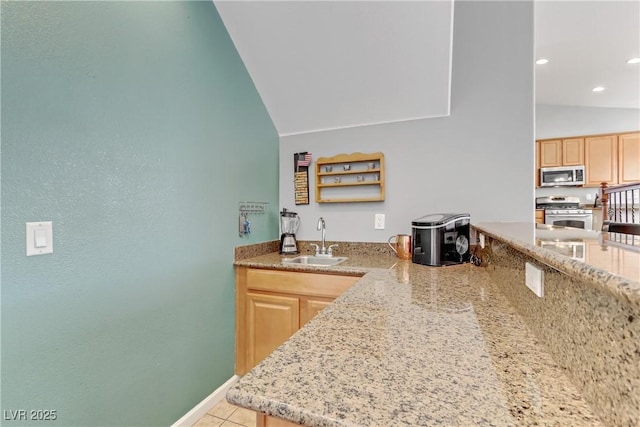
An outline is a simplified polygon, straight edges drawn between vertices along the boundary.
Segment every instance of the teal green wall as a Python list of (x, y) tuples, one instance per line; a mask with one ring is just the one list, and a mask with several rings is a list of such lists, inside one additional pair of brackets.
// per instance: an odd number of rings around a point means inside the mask
[[(211, 1), (201, 2), (2, 2), (1, 117), (1, 256), (1, 372), (2, 410), (41, 409), (57, 411), (57, 421), (38, 425), (170, 425), (233, 375), (234, 333), (234, 295), (233, 246), (278, 238), (278, 135)], [(25, 222), (53, 220), (54, 254), (25, 257)], [(269, 214), (253, 217), (253, 234), (248, 238), (238, 237), (238, 201), (269, 201)], [(2, 420), (3, 426), (24, 424)]]

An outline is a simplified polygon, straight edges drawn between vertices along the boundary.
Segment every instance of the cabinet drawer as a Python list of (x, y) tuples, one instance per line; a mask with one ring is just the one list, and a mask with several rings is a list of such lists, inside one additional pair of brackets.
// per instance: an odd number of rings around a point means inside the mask
[(311, 273), (290, 272), (275, 270), (247, 269), (247, 289), (253, 290), (284, 293), (288, 293), (298, 295), (308, 295), (335, 298), (341, 295), (360, 278), (356, 276), (345, 276)]

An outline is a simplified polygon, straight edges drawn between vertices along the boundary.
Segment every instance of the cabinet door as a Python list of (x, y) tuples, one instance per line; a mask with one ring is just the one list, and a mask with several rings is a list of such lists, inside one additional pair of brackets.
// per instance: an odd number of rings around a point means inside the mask
[(247, 356), (249, 369), (261, 361), (299, 329), (299, 298), (251, 293), (247, 293)]
[(236, 272), (236, 326), (235, 373), (240, 376), (245, 374), (289, 337), (323, 308), (359, 280), (359, 276), (346, 276), (237, 267)]
[(634, 133), (632, 134), (624, 134), (618, 136), (618, 183), (622, 184), (640, 181), (640, 133)]
[(600, 183), (605, 182), (608, 184), (617, 184), (617, 135), (606, 135), (601, 136), (585, 138), (585, 151), (586, 181), (585, 186), (600, 186)]
[(584, 138), (575, 138), (573, 139), (566, 139), (562, 141), (562, 165), (567, 166), (584, 165)]
[(544, 224), (544, 210), (536, 210), (535, 213), (535, 222), (540, 224)]
[(540, 187), (540, 142), (536, 141), (535, 151), (534, 156), (535, 154), (535, 186), (536, 188)]
[(540, 167), (554, 167), (562, 165), (562, 140), (547, 140), (545, 141), (540, 141)]
[(303, 326), (325, 308), (331, 304), (331, 300), (305, 299), (301, 300), (300, 313), (300, 327)]
[(299, 427), (299, 425), (285, 420), (273, 417), (261, 413), (257, 413), (256, 427)]

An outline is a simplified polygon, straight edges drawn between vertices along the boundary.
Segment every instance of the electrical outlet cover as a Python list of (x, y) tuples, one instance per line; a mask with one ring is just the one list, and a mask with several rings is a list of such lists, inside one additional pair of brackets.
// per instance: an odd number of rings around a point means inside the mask
[(543, 298), (543, 285), (544, 277), (543, 270), (529, 263), (526, 263), (525, 268), (525, 283), (528, 288), (532, 291), (539, 297)]

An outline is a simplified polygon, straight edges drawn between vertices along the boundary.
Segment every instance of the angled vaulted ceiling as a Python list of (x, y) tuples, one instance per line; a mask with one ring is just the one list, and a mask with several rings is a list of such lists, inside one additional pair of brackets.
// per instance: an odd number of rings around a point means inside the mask
[(235, 45), (263, 100), (280, 135), (284, 135), (371, 124), (449, 115), (453, 5), (452, 0), (438, 1), (356, 1), (350, 2), (328, 1), (221, 1), (214, 2)]

